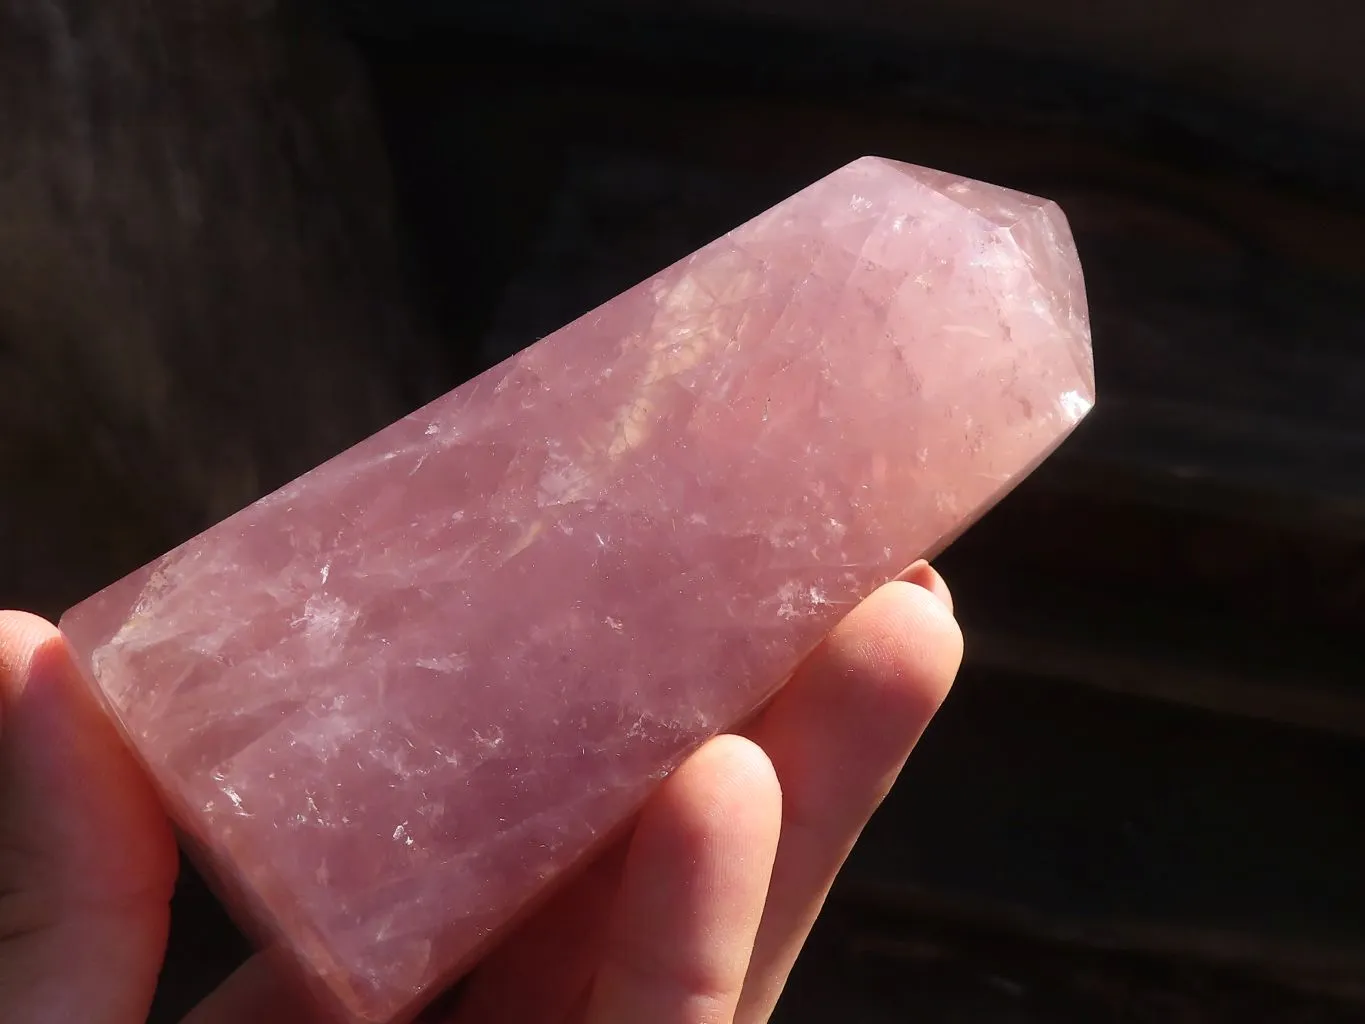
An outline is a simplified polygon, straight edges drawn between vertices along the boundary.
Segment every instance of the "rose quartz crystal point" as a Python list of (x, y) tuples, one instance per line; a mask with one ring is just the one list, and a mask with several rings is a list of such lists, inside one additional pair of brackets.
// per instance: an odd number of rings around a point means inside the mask
[(868, 157), (855, 162), (73, 608), (61, 624), (79, 660), (165, 799), (191, 851), (254, 935), (287, 951), (344, 1022), (407, 1022), (534, 902), (624, 823), (661, 778), (704, 740), (752, 714), (846, 610), (909, 563), (947, 543), (1041, 461), (1093, 405), (1094, 379), (1081, 270), (1063, 213), (1051, 202), (933, 171)]

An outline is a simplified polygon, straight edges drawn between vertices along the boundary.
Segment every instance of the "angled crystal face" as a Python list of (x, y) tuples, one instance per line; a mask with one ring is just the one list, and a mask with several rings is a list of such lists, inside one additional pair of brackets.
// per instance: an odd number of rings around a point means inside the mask
[(61, 624), (94, 684), (163, 795), (197, 856), (242, 920), (264, 941), (282, 944), (348, 1022), (404, 1021), (470, 964), (526, 905), (580, 863), (698, 743), (749, 715), (855, 602), (996, 502), (1067, 435), (1095, 398), (1081, 267), (1061, 210), (1043, 199), (871, 157), (851, 164), (72, 609)]

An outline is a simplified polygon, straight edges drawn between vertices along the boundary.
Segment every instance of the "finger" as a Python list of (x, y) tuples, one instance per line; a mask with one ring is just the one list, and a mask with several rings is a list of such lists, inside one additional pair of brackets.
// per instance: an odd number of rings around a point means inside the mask
[(195, 1008), (181, 1024), (310, 1024), (327, 1024), (331, 1019), (301, 986), (291, 968), (280, 958), (270, 953), (258, 953), (250, 958), (207, 998)]
[(642, 813), (631, 843), (604, 959), (586, 1014), (587, 1024), (718, 1024), (730, 1021), (739, 998), (762, 913), (780, 828), (782, 796), (770, 761), (756, 745), (733, 735), (711, 740), (667, 780)]
[(837, 626), (747, 734), (769, 754), (783, 789), (783, 824), (768, 900), (736, 1020), (744, 1024), (767, 1021), (835, 876), (869, 817), (884, 798), (913, 746), (946, 695), (962, 658), (962, 636), (947, 607), (942, 579), (927, 566), (912, 574), (929, 586), (899, 580), (882, 587)]
[(5, 1020), (51, 1024), (140, 1024), (146, 1018), (164, 951), (177, 861), (172, 834), (151, 788), (82, 681), (56, 628), (35, 616), (0, 611), (0, 1000)]
[[(628, 850), (628, 840), (618, 841), (487, 956), (463, 984), (455, 1011), (446, 1024), (526, 1024), (530, 1022), (577, 1020), (570, 1010), (584, 1008), (608, 940), (609, 913), (619, 887)], [(527, 984), (528, 975), (536, 977), (536, 984)]]
[(896, 578), (900, 581), (912, 583), (928, 591), (939, 600), (950, 613), (954, 612), (954, 601), (945, 580), (927, 561), (919, 560), (911, 565)]

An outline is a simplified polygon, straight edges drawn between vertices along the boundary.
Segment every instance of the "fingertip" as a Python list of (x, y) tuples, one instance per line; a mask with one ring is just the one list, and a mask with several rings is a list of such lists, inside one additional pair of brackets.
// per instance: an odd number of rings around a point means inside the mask
[(937, 710), (947, 695), (961, 665), (963, 654), (963, 635), (957, 621), (943, 600), (929, 588), (904, 580), (896, 580), (883, 585), (854, 610), (830, 635), (831, 656), (835, 663), (853, 667), (861, 676), (881, 683), (881, 689), (909, 699), (916, 710), (916, 717), (927, 717)]
[(45, 619), (28, 612), (4, 609), (0, 614), (0, 689), (9, 690), (22, 686), (40, 651), (54, 644), (63, 644), (62, 637), (57, 627)]
[(830, 791), (862, 787), (880, 797), (944, 701), (961, 664), (964, 643), (956, 620), (938, 598), (918, 584), (900, 580), (885, 584), (852, 610), (800, 667), (789, 684), (746, 733), (770, 753), (783, 784), (786, 817), (813, 821), (840, 799)]
[(889, 791), (918, 740), (948, 693), (962, 658), (962, 636), (937, 573), (921, 562), (898, 580), (882, 586), (850, 612), (811, 655), (752, 728), (751, 734), (770, 754), (783, 786), (783, 834), (772, 876), (764, 922), (754, 951), (738, 1021), (767, 1020), (842, 863), (871, 816)]
[(656, 799), (661, 815), (670, 823), (669, 827), (701, 837), (711, 837), (738, 818), (748, 821), (761, 833), (764, 822), (771, 822), (774, 835), (780, 820), (781, 791), (776, 772), (766, 752), (749, 738), (731, 734), (716, 736), (700, 748), (666, 781)]
[[(0, 737), (0, 845), (6, 850), (0, 884), (5, 896), (0, 931), (6, 932), (12, 957), (0, 966), (0, 990), (6, 994), (6, 1019), (50, 1019), (143, 1019), (150, 1003), (167, 936), (170, 898), (177, 865), (174, 839), (154, 795), (95, 703), (57, 626), (27, 612), (0, 611), (0, 700), (4, 713)], [(71, 964), (81, 965), (77, 976), (71, 976)]]
[(755, 743), (728, 734), (709, 741), (670, 776), (643, 811), (632, 837), (606, 954), (585, 1018), (595, 1024), (648, 1020), (660, 1024), (731, 1019), (740, 995), (762, 916), (781, 828), (781, 791), (771, 760)]
[(280, 952), (272, 950), (254, 954), (187, 1016), (181, 1024), (239, 1024), (245, 1020), (255, 1024), (324, 1024), (333, 1019), (301, 983), (293, 965)]
[(35, 630), (43, 633), (54, 634), (58, 631), (56, 625), (45, 619), (31, 612), (15, 609), (0, 609), (0, 634), (4, 634), (12, 630)]
[(41, 812), (41, 826), (23, 825), (60, 884), (62, 901), (103, 912), (146, 902), (156, 905), (168, 899), (179, 865), (174, 837), (155, 793), (82, 673), (58, 625), (23, 611), (0, 611), (0, 754), (0, 771), (10, 801), (0, 809), (0, 833), (10, 824), (7, 819)]
[(688, 875), (702, 893), (730, 887), (756, 863), (765, 874), (775, 853), (781, 829), (782, 799), (777, 773), (765, 750), (747, 738), (728, 734), (713, 738), (694, 753), (664, 784), (643, 811), (633, 839), (631, 858), (636, 869), (658, 873), (657, 885)]
[(921, 559), (912, 564), (897, 577), (898, 581), (911, 583), (928, 591), (944, 605), (950, 613), (954, 612), (954, 602), (950, 589), (941, 574), (927, 561)]

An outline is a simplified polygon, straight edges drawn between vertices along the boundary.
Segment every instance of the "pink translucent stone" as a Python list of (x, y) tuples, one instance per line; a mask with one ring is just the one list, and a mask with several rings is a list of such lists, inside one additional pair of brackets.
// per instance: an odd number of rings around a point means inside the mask
[(871, 158), (857, 161), (75, 607), (61, 626), (205, 869), (250, 931), (289, 952), (343, 1021), (404, 1021), (473, 962), (525, 907), (598, 847), (691, 749), (754, 711), (851, 605), (916, 558), (940, 548), (1004, 494), (1064, 438), (1093, 403), (1093, 371), (1081, 270), (1063, 213), (1051, 202), (932, 171)]

